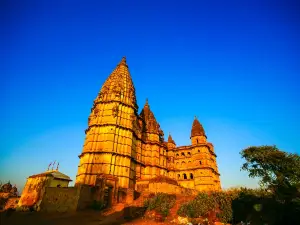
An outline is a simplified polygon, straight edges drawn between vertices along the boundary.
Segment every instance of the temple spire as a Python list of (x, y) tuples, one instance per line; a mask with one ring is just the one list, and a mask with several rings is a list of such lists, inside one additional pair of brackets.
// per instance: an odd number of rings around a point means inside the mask
[(204, 129), (202, 125), (198, 120), (196, 116), (195, 115), (195, 119), (194, 119), (191, 131), (191, 137), (198, 136), (204, 136), (206, 137)]
[(127, 66), (126, 60), (126, 56), (123, 56), (119, 64), (121, 64)]
[(103, 85), (100, 92), (94, 102), (95, 102), (96, 105), (98, 102), (103, 102), (118, 101), (130, 106), (136, 110), (138, 110), (138, 107), (136, 101), (135, 89), (132, 80), (125, 57), (124, 56), (121, 60), (106, 80)]

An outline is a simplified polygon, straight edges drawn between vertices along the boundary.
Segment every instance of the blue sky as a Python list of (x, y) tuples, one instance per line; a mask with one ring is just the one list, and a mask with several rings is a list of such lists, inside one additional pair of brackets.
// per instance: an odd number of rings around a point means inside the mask
[(13, 1), (1, 1), (0, 10), (1, 20), (0, 51), (1, 61), (0, 66), (1, 76), (0, 181), (12, 180), (21, 190), (28, 176), (46, 170), (49, 163), (55, 160), (59, 161), (61, 170), (75, 180), (79, 158), (84, 140), (84, 131), (87, 127), (87, 121), (93, 101), (105, 80), (123, 56), (126, 56), (135, 87), (140, 111), (148, 97), (150, 106), (167, 137), (170, 131), (177, 145), (188, 145), (192, 123), (196, 114), (204, 127), (209, 141), (214, 144), (223, 187), (242, 186), (255, 187), (258, 181), (248, 178), (246, 173), (239, 170), (242, 162), (239, 153), (242, 149), (252, 145), (276, 144), (282, 150), (299, 153), (299, 115), (300, 29), (300, 9), (298, 1), (188, 1), (120, 1)]

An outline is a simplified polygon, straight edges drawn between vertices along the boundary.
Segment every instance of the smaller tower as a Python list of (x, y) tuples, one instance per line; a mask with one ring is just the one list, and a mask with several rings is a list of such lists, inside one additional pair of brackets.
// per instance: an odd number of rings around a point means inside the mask
[(207, 138), (203, 127), (198, 120), (196, 116), (193, 122), (191, 133), (191, 137), (190, 137), (192, 145), (196, 145), (205, 143), (207, 142), (206, 140)]
[(175, 142), (172, 138), (171, 134), (169, 132), (167, 147), (168, 145), (168, 149), (172, 149), (176, 147), (176, 143)]

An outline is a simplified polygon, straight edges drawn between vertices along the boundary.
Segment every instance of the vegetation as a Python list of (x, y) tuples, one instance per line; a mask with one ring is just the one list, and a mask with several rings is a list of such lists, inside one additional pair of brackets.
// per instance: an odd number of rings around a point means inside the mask
[(169, 194), (163, 193), (159, 193), (148, 199), (144, 202), (144, 206), (148, 209), (146, 210), (153, 210), (155, 211), (165, 218), (166, 217), (168, 216), (169, 212), (170, 209), (174, 206), (176, 199), (176, 195)]
[(243, 170), (248, 171), (250, 177), (256, 177), (261, 179), (260, 183), (266, 190), (272, 194), (271, 196), (260, 198), (263, 202), (261, 206), (267, 210), (265, 215), (272, 212), (276, 212), (273, 216), (267, 217), (270, 219), (274, 219), (268, 224), (300, 224), (300, 219), (299, 215), (300, 211), (300, 155), (289, 153), (280, 150), (275, 146), (260, 146), (258, 147), (251, 147), (244, 149), (241, 153), (242, 157), (246, 160), (242, 167)]
[(178, 211), (178, 215), (193, 218), (207, 218), (209, 223), (218, 220), (222, 222), (236, 224), (242, 222), (251, 222), (252, 225), (257, 225), (266, 224), (271, 225), (288, 224), (300, 224), (300, 155), (288, 153), (281, 151), (275, 146), (262, 146), (258, 147), (249, 147), (241, 152), (242, 157), (246, 160), (241, 169), (248, 171), (250, 177), (256, 177), (261, 179), (261, 189), (249, 189), (245, 188), (233, 189), (223, 192), (201, 193), (193, 200), (181, 206)]
[(205, 192), (200, 192), (195, 199), (187, 203), (182, 205), (179, 209), (177, 213), (178, 215), (191, 218), (209, 218), (210, 222), (216, 221), (217, 219), (222, 222), (226, 223), (232, 221), (232, 210), (231, 205), (233, 197), (230, 193), (220, 192), (214, 192), (209, 194)]

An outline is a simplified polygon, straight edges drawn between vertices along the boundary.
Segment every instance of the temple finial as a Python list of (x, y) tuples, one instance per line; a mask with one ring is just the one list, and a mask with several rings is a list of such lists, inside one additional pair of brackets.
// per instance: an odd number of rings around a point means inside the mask
[(126, 64), (126, 58), (127, 57), (123, 56), (121, 61), (120, 64)]
[(146, 100), (145, 105), (149, 105), (148, 102), (148, 98), (146, 98)]
[(52, 162), (50, 162), (50, 165), (49, 163), (47, 171), (49, 171), (50, 167), (52, 164)]
[(56, 159), (53, 163), (52, 168), (52, 170), (54, 170), (54, 166), (56, 162)]
[(58, 171), (59, 165), (59, 161), (56, 168), (57, 172)]
[(196, 114), (194, 117), (195, 121), (197, 118)]

